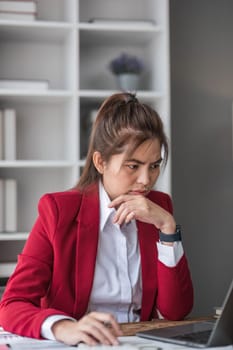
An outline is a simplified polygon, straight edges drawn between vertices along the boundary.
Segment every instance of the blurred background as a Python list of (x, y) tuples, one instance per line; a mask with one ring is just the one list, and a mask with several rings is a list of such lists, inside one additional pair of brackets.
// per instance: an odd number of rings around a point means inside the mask
[(233, 57), (233, 2), (229, 0), (171, 0), (170, 5), (171, 83), (172, 161), (172, 191), (177, 220), (182, 223), (185, 248), (190, 262), (195, 289), (195, 302), (194, 313), (203, 314), (211, 313), (211, 306), (220, 305), (232, 278), (233, 272), (233, 260), (232, 256), (233, 238), (233, 170), (232, 135)]
[(195, 289), (195, 303), (192, 315), (208, 315), (213, 313), (213, 307), (221, 304), (232, 277), (233, 265), (232, 251), (233, 241), (233, 157), (232, 134), (233, 58), (233, 2), (229, 0), (97, 0), (28, 0), (26, 4), (21, 1), (13, 2), (0, 0), (0, 284), (2, 289), (15, 266), (17, 255), (21, 250), (37, 215), (37, 204), (40, 196), (46, 192), (61, 191), (71, 187), (76, 183), (84, 165), (90, 131), (98, 109), (104, 99), (114, 92), (125, 90), (136, 91), (138, 98), (156, 109), (162, 117), (171, 148), (169, 162), (157, 185), (158, 189), (172, 194), (177, 222), (182, 225), (184, 247), (189, 261)]

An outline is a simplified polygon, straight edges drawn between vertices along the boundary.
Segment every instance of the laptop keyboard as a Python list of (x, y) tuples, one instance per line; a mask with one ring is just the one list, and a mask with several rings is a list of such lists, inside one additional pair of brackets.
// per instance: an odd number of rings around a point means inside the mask
[(208, 341), (209, 337), (211, 333), (211, 330), (204, 330), (206, 331), (202, 331), (191, 333), (189, 333), (181, 335), (175, 336), (172, 338), (179, 340), (183, 340), (192, 342), (202, 344), (206, 344)]

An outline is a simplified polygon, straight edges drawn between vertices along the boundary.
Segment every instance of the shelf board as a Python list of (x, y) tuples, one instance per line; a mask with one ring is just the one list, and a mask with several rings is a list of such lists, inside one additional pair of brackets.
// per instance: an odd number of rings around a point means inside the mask
[(38, 21), (39, 20), (31, 21), (27, 21), (5, 20), (0, 20), (0, 40), (7, 40), (11, 41), (21, 40), (25, 41), (38, 40), (49, 41), (47, 40), (60, 41), (64, 39), (73, 27), (73, 25), (69, 23), (64, 22), (60, 22)]
[(0, 26), (5, 27), (3, 26), (18, 27), (23, 27), (42, 28), (40, 27), (47, 28), (72, 28), (72, 23), (63, 21), (54, 21), (34, 20), (30, 21), (26, 20), (13, 20), (1, 19), (0, 22)]
[[(98, 100), (98, 101), (111, 95), (115, 93), (119, 92), (119, 90), (85, 90), (83, 89), (79, 91), (78, 94), (81, 98), (84, 98)], [(160, 92), (154, 91), (150, 91), (138, 90), (136, 93), (137, 97), (145, 100), (149, 100), (159, 99), (165, 97)]]
[[(72, 91), (60, 90), (32, 91), (24, 90), (18, 90), (2, 89), (0, 92), (0, 99), (9, 100), (19, 100), (23, 101), (24, 100), (31, 101), (35, 100), (48, 101), (46, 102), (62, 101), (67, 100), (72, 97), (76, 95), (82, 98), (86, 98), (90, 99), (99, 100), (107, 97), (115, 93), (119, 92), (119, 90), (102, 90), (98, 89), (94, 90), (90, 89), (85, 89), (77, 90), (75, 94)], [(157, 91), (138, 90), (136, 93), (138, 97), (140, 97), (148, 100), (153, 99), (157, 99), (165, 97), (163, 94)]]
[(0, 167), (3, 168), (51, 168), (66, 168), (75, 166), (78, 163), (74, 162), (67, 161), (63, 161), (35, 160), (15, 160), (13, 161), (4, 160), (0, 161)]
[(105, 21), (99, 22), (80, 22), (77, 26), (78, 29), (83, 30), (97, 31), (101, 30), (112, 31), (121, 31), (144, 32), (153, 32), (153, 33), (162, 31), (162, 30), (161, 26), (148, 22), (141, 23), (136, 21), (124, 21), (120, 22), (112, 21), (114, 22), (109, 21), (103, 22)]
[(21, 240), (23, 241), (27, 239), (29, 234), (25, 232), (13, 232), (11, 233), (7, 232), (3, 233), (5, 232), (1, 233), (0, 234), (0, 241), (21, 241)]
[(17, 101), (17, 100), (24, 101), (28, 103), (28, 101), (32, 101), (53, 102), (59, 102), (65, 101), (74, 96), (74, 92), (73, 94), (72, 91), (68, 90), (54, 90), (50, 89), (46, 90), (38, 90), (18, 89), (0, 89), (0, 100)]

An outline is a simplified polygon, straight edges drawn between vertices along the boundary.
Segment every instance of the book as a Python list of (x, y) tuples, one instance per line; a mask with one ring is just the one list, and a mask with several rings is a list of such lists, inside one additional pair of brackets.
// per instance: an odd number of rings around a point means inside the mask
[(0, 1), (0, 12), (11, 12), (18, 13), (16, 12), (29, 13), (35, 13), (37, 9), (36, 4), (34, 1)]
[(3, 112), (4, 111), (0, 110), (0, 160), (3, 159), (3, 143), (4, 145), (3, 138), (4, 135), (3, 130)]
[(4, 230), (7, 232), (16, 232), (17, 228), (17, 184), (15, 179), (7, 179), (5, 180), (4, 201), (5, 206), (4, 217)]
[(13, 272), (16, 266), (16, 262), (1, 262), (0, 265), (0, 278), (5, 278), (10, 276)]
[(4, 230), (4, 180), (2, 179), (0, 179), (0, 232), (3, 232)]
[(0, 20), (11, 20), (32, 21), (36, 19), (36, 14), (34, 13), (22, 13), (4, 12), (0, 12)]
[(45, 90), (49, 88), (49, 84), (48, 80), (41, 80), (23, 79), (0, 79), (0, 89), (22, 89)]
[(13, 109), (6, 109), (3, 111), (4, 121), (3, 119), (4, 131), (4, 147), (3, 145), (4, 153), (4, 157), (2, 157), (6, 160), (15, 160), (16, 158), (16, 111)]
[(90, 117), (91, 126), (95, 121), (98, 113), (98, 109), (92, 109), (90, 112), (89, 119)]

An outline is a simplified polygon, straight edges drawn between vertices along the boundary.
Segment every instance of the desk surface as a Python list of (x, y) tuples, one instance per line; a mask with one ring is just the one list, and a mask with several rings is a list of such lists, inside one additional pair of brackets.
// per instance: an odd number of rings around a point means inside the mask
[(186, 320), (178, 321), (157, 320), (145, 322), (125, 323), (121, 323), (121, 328), (124, 336), (131, 336), (136, 334), (137, 332), (154, 328), (161, 328), (173, 326), (180, 324), (185, 324), (194, 323), (198, 321), (202, 321), (213, 320), (213, 317), (200, 317), (198, 318), (191, 318)]

